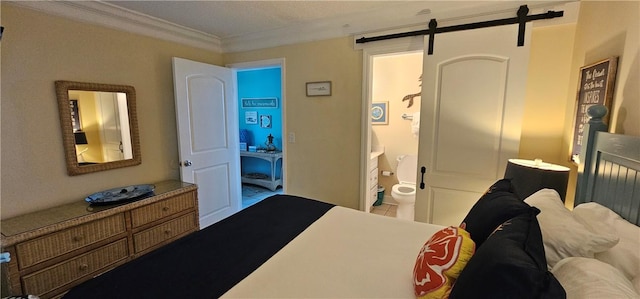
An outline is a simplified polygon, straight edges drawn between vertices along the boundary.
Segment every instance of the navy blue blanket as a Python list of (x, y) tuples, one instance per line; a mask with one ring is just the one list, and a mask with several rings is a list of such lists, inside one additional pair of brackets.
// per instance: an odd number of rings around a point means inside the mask
[(334, 206), (333, 205), (300, 197), (284, 195), (276, 195), (254, 205), (220, 222), (178, 240), (79, 285), (70, 290), (63, 298), (68, 299), (80, 298), (84, 299), (145, 298), (216, 298), (220, 296), (251, 273)]

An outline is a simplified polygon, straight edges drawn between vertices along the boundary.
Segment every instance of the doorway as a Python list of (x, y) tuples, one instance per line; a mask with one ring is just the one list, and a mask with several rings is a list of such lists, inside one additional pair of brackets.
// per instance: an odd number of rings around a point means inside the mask
[(233, 69), (238, 89), (237, 99), (238, 103), (238, 117), (240, 133), (240, 149), (242, 192), (242, 210), (270, 196), (284, 193), (285, 158), (284, 125), (284, 58), (275, 60), (261, 61), (227, 65)]
[[(415, 203), (415, 220), (444, 225), (458, 225), (476, 199), (503, 173), (508, 158), (517, 157), (530, 41), (530, 30), (525, 31), (525, 47), (517, 47), (515, 41), (504, 36), (517, 36), (518, 25), (512, 25), (449, 33), (438, 36), (438, 51), (432, 56), (424, 56), (421, 102), (421, 121), (419, 133), (417, 184)], [(363, 123), (362, 145), (361, 172), (361, 210), (368, 211), (372, 192), (369, 183), (379, 172), (370, 173), (368, 165), (373, 146), (371, 106), (373, 101), (373, 65), (376, 56), (413, 50), (410, 45), (423, 44), (415, 40), (375, 49), (363, 49), (364, 62)]]
[(421, 95), (422, 51), (412, 51), (388, 54), (374, 55), (372, 63), (372, 107), (383, 107), (384, 117), (377, 117), (372, 112), (371, 141), (372, 152), (382, 153), (376, 158), (378, 167), (377, 176), (377, 185), (381, 187), (375, 192), (382, 192), (377, 197), (372, 212), (377, 213), (381, 210), (394, 211), (397, 204), (391, 195), (392, 186), (399, 182), (396, 171), (399, 157), (407, 155), (418, 155), (418, 150)]
[[(360, 192), (361, 196), (360, 205), (360, 210), (367, 212), (374, 212), (372, 204), (377, 201), (378, 185), (381, 184), (385, 189), (382, 202), (392, 203), (391, 188), (397, 179), (391, 175), (387, 176), (383, 171), (395, 172), (396, 160), (399, 152), (410, 151), (410, 149), (396, 149), (393, 145), (388, 152), (385, 148), (392, 142), (380, 140), (379, 135), (387, 134), (393, 125), (399, 130), (405, 127), (406, 138), (413, 138), (409, 128), (411, 122), (402, 118), (403, 113), (412, 114), (414, 110), (407, 110), (408, 101), (401, 101), (406, 93), (420, 93), (419, 73), (407, 75), (407, 86), (398, 91), (401, 96), (389, 95), (383, 95), (376, 91), (376, 86), (382, 89), (386, 88), (381, 84), (374, 84), (374, 77), (384, 80), (390, 80), (388, 76), (380, 76), (373, 74), (383, 70), (375, 71), (375, 62), (391, 59), (408, 54), (423, 53), (423, 43), (421, 38), (415, 37), (395, 40), (383, 45), (372, 45), (363, 48), (363, 68), (364, 66), (362, 112), (361, 159)], [(372, 121), (372, 106), (374, 102), (387, 102), (387, 124), (374, 125)], [(391, 104), (398, 104), (399, 110), (390, 108)], [(373, 130), (374, 126), (382, 132), (374, 134)], [(415, 139), (415, 147), (414, 151), (417, 152), (417, 139)], [(419, 99), (417, 96), (414, 100), (414, 106)], [(372, 159), (376, 155), (381, 152), (385, 153)], [(421, 70), (421, 59), (417, 66)], [(370, 165), (378, 165), (371, 170)], [(406, 88), (407, 92), (401, 91)], [(410, 108), (415, 110), (415, 106)]]

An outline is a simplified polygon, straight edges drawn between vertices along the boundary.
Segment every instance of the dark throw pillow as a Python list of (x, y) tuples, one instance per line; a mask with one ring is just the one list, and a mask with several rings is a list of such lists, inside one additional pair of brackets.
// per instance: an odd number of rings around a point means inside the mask
[(502, 179), (493, 184), (487, 191), (474, 205), (464, 219), (460, 227), (469, 232), (478, 249), (482, 244), (495, 229), (497, 227), (504, 222), (516, 216), (527, 212), (530, 206), (521, 200), (512, 192), (512, 188), (510, 180), (506, 179)]
[(451, 299), (470, 298), (566, 298), (566, 293), (556, 278), (548, 271), (546, 261), (540, 228), (536, 216), (540, 211), (532, 206), (527, 212), (509, 220), (499, 226), (477, 251), (460, 274), (453, 287), (450, 297)]

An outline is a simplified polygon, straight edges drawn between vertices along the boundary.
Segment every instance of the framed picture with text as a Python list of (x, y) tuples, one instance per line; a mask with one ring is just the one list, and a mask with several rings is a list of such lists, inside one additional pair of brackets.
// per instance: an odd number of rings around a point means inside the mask
[(307, 82), (306, 85), (306, 96), (308, 97), (319, 96), (331, 96), (331, 81), (323, 81), (319, 82)]
[(258, 124), (258, 116), (257, 111), (245, 111), (245, 124)]
[(603, 120), (607, 124), (611, 111), (617, 68), (618, 57), (611, 57), (580, 68), (574, 119), (572, 143), (570, 145), (570, 161), (579, 163), (578, 157), (581, 151), (584, 127), (590, 121), (587, 112), (588, 108), (594, 105), (603, 105), (608, 109), (609, 113)]

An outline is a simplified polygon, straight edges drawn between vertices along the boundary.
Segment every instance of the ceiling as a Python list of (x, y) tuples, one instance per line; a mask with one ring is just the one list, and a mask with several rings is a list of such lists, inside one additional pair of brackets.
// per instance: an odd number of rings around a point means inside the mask
[(363, 31), (378, 30), (382, 28), (421, 24), (426, 24), (431, 17), (427, 10), (435, 13), (454, 9), (471, 8), (495, 4), (495, 1), (360, 1), (107, 1), (108, 3), (211, 34), (223, 39), (258, 33), (317, 22), (329, 22), (338, 27), (347, 28), (346, 31)]
[[(416, 27), (426, 30), (428, 21), (433, 18), (437, 18), (439, 25), (464, 19), (484, 17), (486, 21), (488, 14), (503, 13), (514, 16), (519, 6), (527, 4), (532, 12), (551, 9), (565, 1), (531, 1), (513, 0), (473, 1), (315, 1), (306, 0), (290, 1), (236, 1), (54, 1), (38, 2), (22, 1), (14, 2), (34, 8), (52, 7), (64, 3), (64, 8), (48, 9), (72, 18), (81, 18), (85, 14), (83, 21), (98, 22), (106, 16), (113, 19), (110, 26), (122, 29), (151, 24), (168, 32), (178, 31), (182, 34), (193, 37), (197, 35), (201, 42), (211, 41), (222, 52), (240, 51), (345, 36), (355, 36), (373, 32), (378, 32)], [(82, 12), (70, 12), (79, 8)]]

